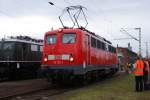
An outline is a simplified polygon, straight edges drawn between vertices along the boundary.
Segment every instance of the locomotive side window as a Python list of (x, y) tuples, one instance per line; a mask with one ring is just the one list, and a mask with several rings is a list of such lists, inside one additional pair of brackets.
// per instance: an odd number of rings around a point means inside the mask
[(46, 43), (49, 44), (55, 44), (56, 42), (56, 35), (49, 35), (47, 36), (46, 37)]
[(38, 51), (38, 46), (36, 45), (31, 45), (31, 51)]
[(0, 50), (1, 48), (2, 43), (0, 41)]
[(4, 43), (3, 48), (3, 50), (12, 50), (14, 47), (14, 43)]
[(115, 53), (116, 53), (116, 48), (112, 47), (112, 52)]
[(105, 50), (108, 51), (109, 51), (109, 45), (105, 44)]
[(76, 34), (74, 33), (65, 33), (62, 38), (62, 43), (75, 43)]
[(106, 46), (105, 43), (102, 42), (102, 49), (105, 50), (106, 50)]
[(109, 52), (116, 53), (116, 49), (113, 47), (109, 45)]
[(97, 48), (100, 49), (102, 48), (102, 44), (101, 41), (97, 40)]
[(95, 48), (96, 48), (96, 39), (92, 37), (91, 38), (91, 46)]
[(40, 46), (40, 50), (42, 53), (43, 49), (43, 46)]
[(111, 51), (112, 53), (112, 46), (109, 45), (108, 48), (110, 53)]

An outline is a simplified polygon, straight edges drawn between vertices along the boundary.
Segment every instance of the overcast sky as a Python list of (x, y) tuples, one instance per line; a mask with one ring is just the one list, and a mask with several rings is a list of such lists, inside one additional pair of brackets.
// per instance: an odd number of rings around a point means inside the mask
[[(120, 32), (121, 27), (122, 28), (126, 28), (127, 31), (131, 34), (136, 37), (138, 37), (138, 30), (134, 30), (134, 28), (139, 27), (141, 27), (142, 31), (142, 44), (143, 54), (145, 54), (145, 43), (143, 43), (147, 41), (150, 45), (150, 39), (149, 41), (150, 35), (150, 27), (149, 29), (150, 23), (150, 11), (149, 13), (150, 9), (149, 3), (150, 5), (150, 0), (0, 0), (0, 38), (1, 38), (5, 36), (15, 35), (13, 36), (20, 35), (28, 35), (37, 38), (43, 38), (45, 32), (51, 30), (52, 26), (55, 29), (62, 27), (58, 19), (58, 17), (61, 13), (63, 8), (67, 6), (76, 5), (82, 5), (87, 8), (86, 15), (87, 15), (87, 19), (89, 23), (87, 28), (91, 31), (92, 31), (109, 40), (112, 41), (115, 46), (118, 44), (118, 45), (123, 47), (127, 46), (127, 43), (130, 42), (132, 47), (134, 51), (138, 52), (138, 42), (133, 40), (125, 40), (117, 41), (113, 39), (120, 38), (124, 38), (128, 37), (128, 36)], [(56, 6), (52, 6), (48, 4), (49, 1), (53, 2)]]

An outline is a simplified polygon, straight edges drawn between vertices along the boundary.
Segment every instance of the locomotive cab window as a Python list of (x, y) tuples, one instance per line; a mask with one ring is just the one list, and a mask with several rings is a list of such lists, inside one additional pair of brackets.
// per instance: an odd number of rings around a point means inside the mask
[(65, 33), (62, 38), (62, 43), (68, 43), (66, 44), (75, 43), (76, 34), (74, 33)]
[(47, 35), (46, 38), (46, 43), (49, 44), (55, 44), (56, 42), (56, 35)]

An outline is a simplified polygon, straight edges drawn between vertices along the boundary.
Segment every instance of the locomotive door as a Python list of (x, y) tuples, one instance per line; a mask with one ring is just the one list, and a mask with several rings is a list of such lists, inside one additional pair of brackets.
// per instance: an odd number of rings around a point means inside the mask
[(89, 39), (90, 41), (89, 35), (86, 35), (86, 64), (89, 65), (90, 63), (90, 42)]

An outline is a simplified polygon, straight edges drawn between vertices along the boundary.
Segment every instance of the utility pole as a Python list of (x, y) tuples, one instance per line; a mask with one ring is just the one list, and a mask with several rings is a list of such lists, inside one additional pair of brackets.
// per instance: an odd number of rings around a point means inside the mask
[(133, 36), (124, 29), (122, 27), (120, 31), (123, 33), (124, 33), (130, 37), (131, 38), (122, 38), (119, 40), (124, 39), (133, 39), (139, 42), (139, 57), (141, 58), (142, 57), (141, 48), (141, 29), (142, 28), (138, 27), (133, 29), (138, 30), (139, 30), (139, 34), (138, 38), (137, 38)]
[(147, 59), (149, 54), (148, 53), (148, 42), (145, 42), (146, 46), (146, 57)]
[(139, 42), (139, 54), (140, 58), (142, 54), (141, 53), (141, 28), (140, 27), (138, 28), (134, 28), (135, 30), (139, 30), (139, 40), (138, 38)]

